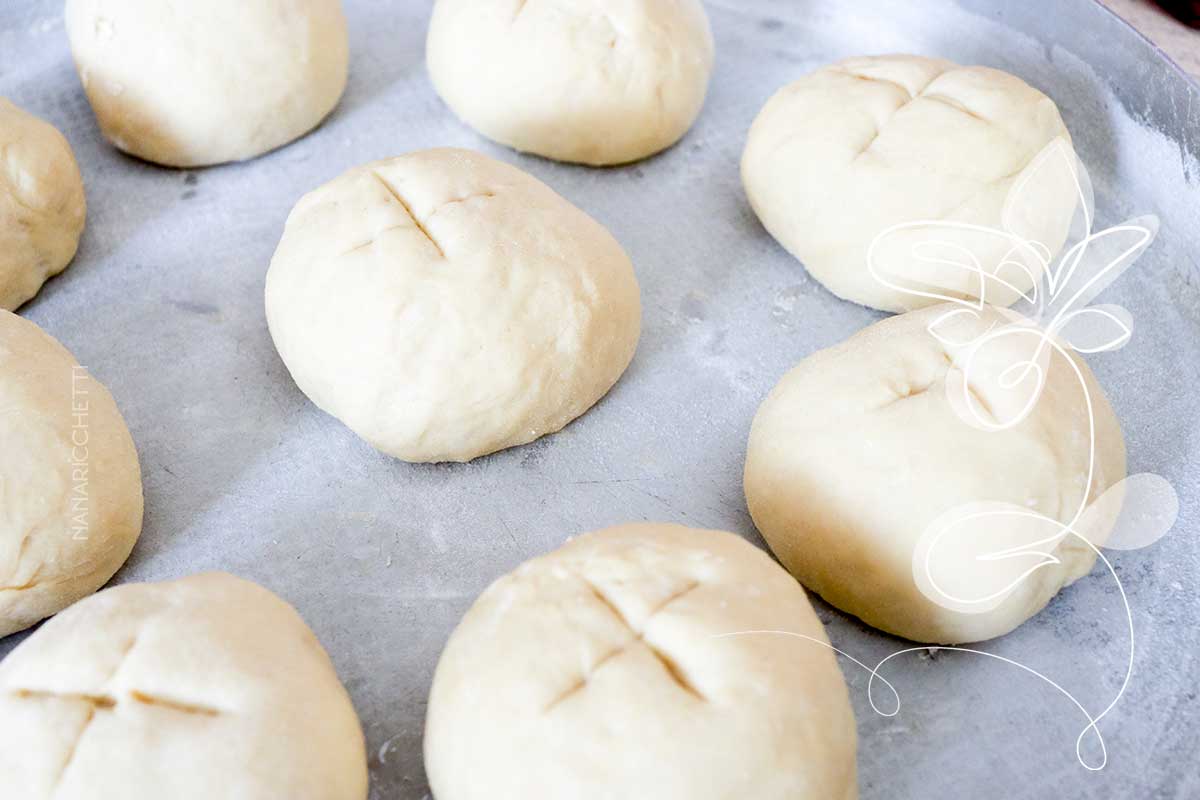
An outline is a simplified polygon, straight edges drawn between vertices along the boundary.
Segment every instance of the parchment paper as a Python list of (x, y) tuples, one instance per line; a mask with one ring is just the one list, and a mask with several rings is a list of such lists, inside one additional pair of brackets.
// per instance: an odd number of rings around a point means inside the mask
[[(556, 164), (491, 145), (457, 122), (434, 94), (422, 63), (428, 2), (348, 0), (353, 63), (348, 91), (330, 120), (306, 139), (250, 163), (186, 172), (158, 168), (120, 155), (101, 139), (71, 63), (58, 1), (4, 0), (0, 7), (0, 93), (56, 124), (70, 139), (84, 172), (89, 204), (88, 226), (75, 264), (21, 311), (58, 338), (111, 389), (130, 424), (145, 469), (146, 517), (142, 538), (116, 582), (156, 580), (221, 568), (260, 582), (295, 604), (327, 648), (353, 697), (368, 739), (373, 798), (425, 798), (421, 735), (428, 685), (443, 642), (474, 597), (494, 578), (578, 532), (645, 518), (734, 530), (761, 544), (745, 509), (740, 480), (748, 427), (758, 404), (784, 371), (809, 352), (838, 342), (880, 316), (829, 295), (764, 232), (746, 203), (737, 169), (745, 132), (764, 100), (782, 84), (833, 58), (904, 50), (1010, 69), (1056, 98), (1095, 181), (1102, 224), (1142, 212), (1160, 215), (1164, 232), (1138, 266), (1100, 299), (1129, 307), (1137, 325), (1130, 346), (1090, 360), (1125, 425), (1131, 469), (1169, 477), (1181, 496), (1182, 514), (1174, 533), (1150, 549), (1113, 555), (1131, 602), (1138, 638), (1132, 683), (1102, 727), (1110, 758), (1105, 770), (1089, 773), (1075, 761), (1074, 740), (1087, 721), (1060, 693), (1010, 666), (961, 653), (909, 654), (884, 671), (903, 697), (901, 713), (885, 719), (869, 707), (865, 671), (843, 660), (859, 724), (861, 793), (864, 798), (1200, 798), (1200, 706), (1196, 698), (1200, 564), (1195, 537), (1200, 497), (1200, 229), (1200, 92), (1144, 40), (1090, 0), (1027, 2), (724, 0), (708, 2), (719, 58), (706, 109), (692, 132), (674, 150), (639, 164), (605, 171)], [(558, 435), (466, 465), (413, 466), (380, 455), (307, 401), (290, 380), (268, 337), (262, 301), (264, 274), (287, 213), (300, 195), (361, 162), (438, 144), (475, 148), (529, 170), (608, 226), (634, 259), (644, 294), (644, 333), (634, 365), (605, 401)], [(1098, 568), (1029, 623), (986, 648), (1046, 672), (1097, 713), (1113, 698), (1123, 676), (1128, 644), (1116, 585)], [(817, 602), (834, 644), (870, 664), (907, 645)], [(0, 655), (22, 641), (20, 634), (0, 642)]]

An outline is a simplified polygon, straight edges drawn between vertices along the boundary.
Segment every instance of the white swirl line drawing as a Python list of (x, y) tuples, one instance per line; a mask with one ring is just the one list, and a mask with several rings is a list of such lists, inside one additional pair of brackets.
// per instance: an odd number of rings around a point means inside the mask
[[(903, 223), (884, 230), (871, 243), (867, 256), (869, 273), (884, 286), (906, 295), (955, 305), (930, 323), (927, 331), (945, 347), (967, 352), (957, 381), (945, 381), (952, 406), (965, 424), (999, 434), (1024, 420), (1040, 399), (1053, 354), (1070, 365), (1083, 395), (1088, 417), (1088, 467), (1080, 504), (1066, 524), (1017, 504), (985, 502), (962, 505), (933, 520), (912, 554), (914, 579), (927, 598), (950, 610), (973, 614), (991, 610), (1041, 567), (1062, 563), (1052, 552), (1067, 536), (1075, 536), (1096, 554), (1116, 583), (1125, 613), (1129, 643), (1124, 675), (1115, 697), (1094, 717), (1071, 692), (1043, 673), (1017, 661), (979, 649), (937, 645), (906, 648), (890, 654), (872, 668), (847, 653), (817, 639), (785, 631), (746, 631), (720, 635), (782, 634), (811, 640), (832, 649), (869, 672), (868, 699), (874, 712), (889, 718), (900, 711), (900, 695), (878, 672), (887, 662), (906, 653), (944, 650), (974, 654), (1010, 664), (1043, 681), (1068, 699), (1088, 720), (1076, 740), (1076, 759), (1088, 771), (1103, 770), (1109, 757), (1098, 723), (1119, 703), (1132, 678), (1135, 652), (1135, 626), (1127, 594), (1111, 562), (1099, 548), (1136, 549), (1156, 542), (1173, 527), (1179, 500), (1166, 479), (1145, 473), (1124, 478), (1092, 500), (1097, 444), (1093, 399), (1084, 374), (1068, 350), (1088, 354), (1117, 350), (1133, 337), (1129, 312), (1117, 306), (1086, 306), (1123, 273), (1152, 242), (1159, 228), (1157, 217), (1145, 216), (1094, 233), (1094, 198), (1088, 173), (1066, 141), (1058, 138), (1045, 147), (1016, 180), (1005, 201), (1001, 229), (953, 221), (931, 220)], [(999, 589), (974, 599), (954, 596), (937, 581), (932, 559), (938, 545), (970, 523), (999, 516), (1053, 526), (1054, 532), (1035, 541), (975, 555), (977, 562), (1034, 557), (1036, 562)], [(1008, 336), (1036, 336), (1032, 355), (1003, 369), (996, 379), (1001, 390), (1018, 390), (1033, 379), (1029, 396), (1011, 420), (997, 419), (972, 393), (970, 375), (979, 351)], [(1040, 221), (1038, 199), (1053, 191), (1075, 193), (1074, 214), (1062, 239), (1079, 239), (1053, 264), (1050, 246), (1020, 234), (1022, 205), (1026, 200)], [(908, 242), (911, 261), (965, 275), (976, 280), (977, 296), (903, 280), (879, 262), (890, 237), (898, 234)], [(1029, 306), (1027, 315), (992, 307), (1011, 321), (990, 326), (965, 342), (952, 338), (947, 330), (964, 314), (978, 321), (988, 304), (988, 287), (1009, 292), (1011, 299)], [(990, 271), (971, 248), (942, 237), (970, 233), (978, 243), (999, 243), (1005, 248)], [(879, 709), (872, 694), (878, 678), (896, 697), (896, 708), (890, 714)], [(1083, 739), (1092, 731), (1100, 750), (1100, 763), (1090, 764), (1083, 754)], [(1011, 280), (1001, 276), (1012, 270), (1018, 274)], [(1090, 341), (1097, 325), (1101, 335)], [(1126, 516), (1129, 508), (1144, 512)]]
[[(883, 658), (872, 667), (843, 650), (817, 638), (790, 631), (774, 630), (748, 630), (714, 635), (717, 639), (754, 635), (781, 635), (805, 640), (827, 648), (857, 665), (869, 674), (866, 696), (873, 711), (881, 717), (890, 718), (897, 716), (901, 708), (901, 700), (898, 690), (879, 673), (886, 663), (901, 656), (913, 653), (940, 651), (959, 652), (982, 656), (1019, 668), (1049, 685), (1071, 702), (1089, 722), (1076, 739), (1076, 755), (1082, 765), (1092, 771), (1102, 770), (1107, 762), (1107, 749), (1097, 724), (1116, 704), (1116, 699), (1102, 712), (1094, 718), (1072, 693), (1044, 674), (1015, 660), (986, 651), (958, 646), (940, 645), (926, 645), (907, 648), (896, 651)], [(1094, 767), (1085, 762), (1081, 753), (1082, 741), (1089, 730), (1095, 733), (1102, 756), (1101, 765)], [(882, 710), (874, 698), (874, 687), (876, 680), (885, 685), (895, 699), (895, 707), (890, 711)]]

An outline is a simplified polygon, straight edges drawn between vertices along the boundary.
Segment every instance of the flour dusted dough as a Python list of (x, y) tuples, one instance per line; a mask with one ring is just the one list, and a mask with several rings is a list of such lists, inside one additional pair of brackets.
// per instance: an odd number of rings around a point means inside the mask
[(15, 649), (0, 665), (0, 797), (28, 800), (167, 800), (209, 800), (217, 798), (312, 800), (366, 800), (367, 772), (363, 735), (351, 703), (319, 641), (290, 605), (256, 584), (218, 572), (160, 583), (130, 584), (103, 591), (63, 612)]
[[(733, 534), (665, 524), (631, 524), (587, 534), (499, 579), (481, 595), (452, 635), (438, 665), (430, 695), (425, 740), (425, 765), (436, 800), (524, 800), (530, 798), (694, 800), (745, 798), (760, 800), (851, 800), (856, 797), (855, 725), (844, 682), (824, 631), (801, 587), (764, 553)], [(767, 633), (722, 636), (747, 631), (789, 632), (800, 636)]]
[[(1088, 420), (1083, 392), (1072, 369), (1060, 354), (1047, 360), (1047, 387), (1027, 418), (1009, 430), (991, 431), (968, 423), (953, 409), (945, 381), (962, 377), (971, 349), (942, 344), (927, 331), (929, 324), (949, 309), (945, 304), (880, 321), (838, 345), (809, 356), (783, 378), (759, 409), (751, 430), (744, 478), (747, 501), (755, 522), (782, 563), (809, 588), (834, 605), (883, 630), (918, 641), (948, 643), (978, 641), (1005, 634), (1039, 611), (1061, 588), (1090, 571), (1096, 554), (1076, 537), (1067, 536), (1051, 552), (1061, 563), (1040, 568), (993, 608), (975, 614), (946, 608), (923, 595), (914, 580), (913, 553), (927, 526), (961, 504), (1007, 502), (1066, 523), (1087, 494), (1089, 502), (1125, 476), (1125, 450), (1118, 420), (1086, 364), (1076, 357), (1094, 404), (1097, 448), (1096, 469), (1088, 492)], [(1005, 368), (1034, 354), (1035, 339), (1025, 336), (993, 341), (970, 362), (972, 401), (984, 420), (1012, 420), (1026, 403), (1028, 383), (1007, 390), (1001, 377)], [(981, 585), (1032, 563), (1028, 559), (981, 562), (963, 558), (956, 581)], [(956, 342), (965, 342), (1009, 318), (989, 308), (975, 320), (961, 314), (950, 327)], [(1044, 526), (1005, 525), (1005, 540), (1027, 545), (1038, 540)]]
[[(1054, 102), (1013, 75), (983, 67), (961, 67), (945, 60), (895, 55), (849, 59), (827, 66), (781, 89), (766, 104), (751, 128), (742, 160), (743, 182), (751, 204), (769, 232), (806, 267), (810, 274), (840, 297), (880, 309), (898, 311), (935, 303), (882, 286), (867, 270), (867, 252), (873, 240), (889, 226), (924, 220), (944, 220), (1000, 229), (1005, 199), (1043, 148), (1060, 136), (1069, 147), (1070, 138)], [(1019, 232), (1046, 245), (1052, 255), (1062, 248), (1076, 201), (1075, 187), (1069, 179), (1042, 184), (1023, 199), (1026, 223)], [(954, 296), (979, 296), (978, 282), (966, 273), (917, 261), (911, 254), (913, 245), (928, 232), (895, 237), (879, 260), (889, 273)], [(996, 270), (1012, 243), (1001, 237), (968, 230), (942, 231), (936, 238), (969, 248), (987, 270)], [(1010, 305), (1018, 296), (989, 280), (988, 300), (999, 305)], [(1009, 272), (1003, 274), (1022, 291), (1031, 284)]]
[(0, 97), (0, 309), (14, 310), (33, 297), (48, 278), (62, 271), (74, 257), (85, 222), (86, 205), (82, 179), (70, 145), (56, 128)]
[(124, 152), (164, 165), (190, 167), (251, 158), (295, 140), (316, 126), (335, 106), (345, 86), (348, 67), (347, 28), (339, 0), (67, 0), (65, 21), (74, 57), (84, 87), (104, 135)]
[(107, 389), (85, 372), (67, 350), (33, 323), (0, 309), (0, 636), (24, 629), (102, 587), (125, 561), (141, 531), (143, 510), (142, 487), (137, 453), (124, 421)]
[(266, 307), (271, 334), (296, 383), (318, 406), (337, 417), (378, 449), (408, 461), (464, 461), (555, 432), (591, 407), (617, 380), (632, 358), (640, 332), (640, 295), (632, 265), (618, 243), (603, 227), (529, 174), (471, 151), (438, 148), (358, 167), (302, 198), (291, 214), (267, 276)]
[(671, 146), (685, 134), (701, 111), (712, 69), (714, 41), (700, 0), (436, 0), (427, 42), (428, 70), (438, 92), (458, 117), (489, 138), (520, 150), (559, 160), (594, 165), (618, 164), (638, 160)]

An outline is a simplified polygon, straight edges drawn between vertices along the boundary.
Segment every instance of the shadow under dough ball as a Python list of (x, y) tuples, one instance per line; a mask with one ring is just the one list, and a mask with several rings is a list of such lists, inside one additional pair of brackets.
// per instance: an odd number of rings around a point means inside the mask
[(14, 310), (35, 296), (46, 280), (64, 270), (74, 257), (85, 224), (86, 204), (81, 174), (69, 143), (55, 127), (0, 97), (0, 309)]
[(529, 561), (491, 585), (470, 608), (450, 638), (439, 661), (430, 694), (425, 733), (425, 766), (436, 800), (524, 800), (534, 798), (696, 800), (854, 800), (857, 796), (855, 723), (845, 684), (823, 628), (801, 587), (765, 553), (734, 534), (666, 524), (631, 524), (585, 534), (547, 555)]
[[(963, 67), (943, 60), (914, 56), (893, 55), (847, 59), (822, 68), (782, 88), (767, 102), (750, 129), (740, 168), (748, 199), (767, 230), (825, 287), (844, 299), (887, 311), (902, 311), (939, 302), (885, 285), (868, 268), (868, 255), (886, 282), (951, 297), (979, 297), (981, 289), (977, 272), (946, 264), (976, 258), (985, 273), (997, 273), (1003, 281), (989, 279), (983, 289), (990, 304), (1010, 305), (1040, 277), (1041, 265), (1028, 249), (1013, 250), (1012, 233), (1041, 244), (1050, 260), (1063, 248), (1077, 201), (1070, 136), (1053, 101), (1012, 74), (983, 67)], [(1071, 169), (1041, 169), (1039, 156), (1052, 144), (1065, 151)], [(1030, 275), (1002, 264), (1017, 257)], [(902, 231), (894, 227), (919, 222), (930, 224)], [(1011, 193), (1015, 202), (1008, 215), (1003, 214)], [(942, 245), (930, 249), (930, 233)]]
[(640, 293), (633, 267), (620, 245), (603, 226), (526, 172), (467, 150), (434, 149), (360, 166), (300, 199), (290, 215), (266, 278), (266, 312), (272, 338), (296, 383), (309, 398), (378, 449), (409, 462), (465, 461), (555, 432), (593, 406), (617, 381), (633, 357), (641, 329)]
[(28, 627), (101, 588), (125, 562), (141, 532), (143, 516), (142, 482), (137, 452), (121, 414), (107, 389), (88, 374), (65, 348), (33, 323), (0, 309), (0, 637)]
[[(886, 318), (833, 347), (811, 355), (784, 376), (759, 408), (751, 429), (744, 475), (745, 494), (754, 522), (785, 567), (828, 602), (885, 631), (917, 641), (950, 644), (984, 640), (1007, 633), (1041, 610), (1061, 588), (1091, 571), (1096, 551), (1074, 535), (1060, 535), (1062, 525), (1125, 476), (1125, 449), (1118, 419), (1083, 359), (1039, 347), (1041, 330), (990, 306), (974, 317), (949, 304)], [(1030, 557), (988, 560), (976, 557), (1011, 548), (1045, 550), (1053, 557), (1022, 578), (1035, 561)], [(1101, 543), (1113, 521), (1102, 514), (1091, 528), (1075, 526), (1090, 542)], [(953, 308), (960, 312), (937, 330), (962, 345), (951, 345), (932, 336), (929, 326)], [(1019, 373), (1017, 367), (1033, 360), (1047, 377), (1038, 395), (1035, 372)], [(967, 519), (965, 513), (998, 508), (1023, 512)], [(958, 514), (964, 524), (946, 528), (947, 515)], [(1091, 450), (1093, 416), (1095, 455)]]
[(599, 166), (637, 161), (672, 146), (688, 131), (702, 109), (713, 66), (714, 44), (707, 17), (700, 0), (582, 0), (566, 3), (537, 0), (436, 0), (427, 40), (427, 69), (438, 93), (459, 118), (488, 138), (514, 148), (557, 160)]
[(319, 641), (292, 607), (259, 585), (222, 573), (207, 573), (167, 582), (128, 584), (106, 590), (76, 604), (43, 626), (0, 663), (0, 797), (25, 800), (78, 800), (119, 797), (128, 800), (208, 800), (215, 798), (286, 798), (290, 800), (367, 800), (368, 782), (364, 737), (349, 697)]
[(250, 159), (295, 140), (317, 126), (333, 110), (345, 87), (348, 68), (348, 35), (340, 0), (120, 0), (67, 0), (65, 21), (72, 51), (81, 80), (104, 135), (121, 150), (151, 162), (175, 167), (193, 167)]

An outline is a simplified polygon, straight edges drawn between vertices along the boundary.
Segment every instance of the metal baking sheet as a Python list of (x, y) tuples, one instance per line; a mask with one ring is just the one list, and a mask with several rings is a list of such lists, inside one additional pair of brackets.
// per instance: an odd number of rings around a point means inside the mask
[[(1106, 769), (1089, 773), (1074, 758), (1083, 715), (1054, 690), (1008, 665), (961, 653), (911, 654), (891, 662), (885, 673), (904, 699), (899, 715), (886, 719), (871, 711), (864, 671), (843, 660), (859, 724), (861, 793), (864, 798), (1057, 797), (1084, 798), (1200, 798), (1198, 670), (1200, 436), (1200, 92), (1151, 45), (1092, 0), (1036, 3), (994, 0), (720, 0), (707, 3), (719, 50), (716, 72), (704, 114), (681, 145), (646, 162), (605, 171), (557, 164), (493, 146), (457, 122), (435, 95), (422, 65), (429, 2), (347, 0), (353, 56), (349, 87), (337, 111), (315, 134), (250, 163), (186, 172), (162, 169), (123, 156), (103, 143), (72, 66), (57, 1), (5, 0), (0, 7), (0, 93), (56, 124), (71, 140), (86, 179), (89, 222), (76, 262), (21, 311), (67, 345), (117, 396), (141, 453), (146, 493), (145, 532), (116, 582), (156, 580), (221, 568), (261, 582), (295, 604), (329, 650), (362, 718), (369, 745), (372, 799), (427, 797), (420, 743), (428, 685), (443, 642), (474, 597), (495, 577), (576, 533), (638, 518), (734, 530), (761, 544), (745, 509), (740, 481), (748, 425), (759, 402), (787, 367), (880, 317), (824, 292), (759, 226), (739, 186), (738, 163), (746, 129), (775, 88), (831, 59), (869, 53), (916, 52), (1011, 70), (1056, 98), (1095, 181), (1101, 224), (1144, 212), (1160, 215), (1164, 229), (1150, 252), (1103, 298), (1130, 308), (1137, 328), (1129, 347), (1091, 360), (1125, 425), (1132, 470), (1164, 474), (1181, 494), (1182, 514), (1174, 532), (1150, 549), (1113, 555), (1131, 602), (1138, 638), (1132, 684), (1101, 727), (1110, 753)], [(308, 402), (291, 382), (268, 337), (262, 302), (264, 273), (290, 208), (300, 195), (358, 163), (436, 145), (473, 147), (530, 171), (607, 225), (629, 251), (642, 284), (646, 317), (640, 349), (630, 370), (606, 400), (560, 434), (465, 465), (411, 466), (378, 454)], [(1044, 613), (987, 649), (1044, 671), (1097, 712), (1119, 687), (1127, 654), (1119, 596), (1099, 569), (1058, 597)], [(869, 664), (906, 645), (817, 602), (834, 644)], [(0, 641), (2, 655), (24, 637)]]

